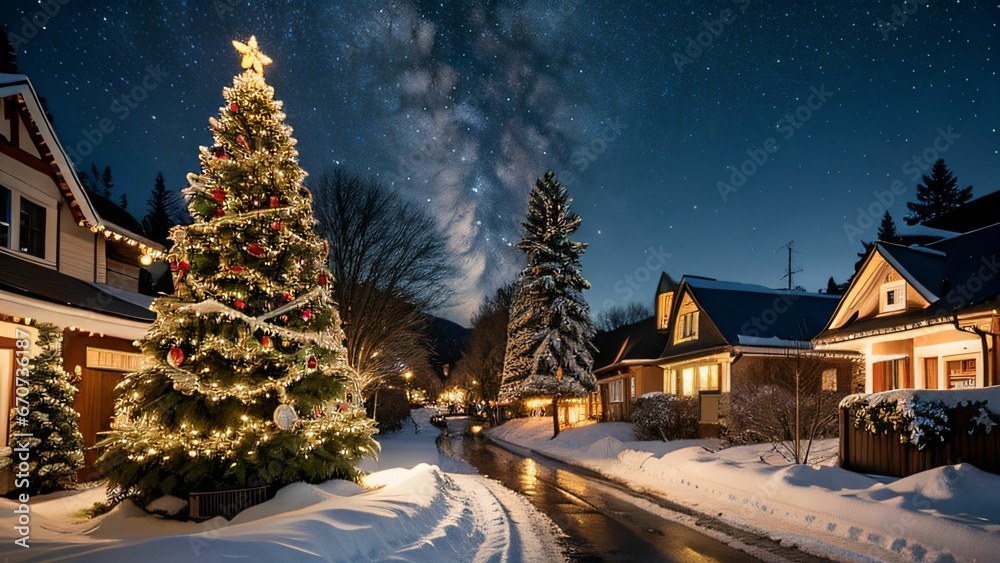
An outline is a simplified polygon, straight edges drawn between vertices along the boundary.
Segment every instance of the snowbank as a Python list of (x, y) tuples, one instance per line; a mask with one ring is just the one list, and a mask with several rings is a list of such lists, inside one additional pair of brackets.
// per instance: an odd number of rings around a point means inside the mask
[[(379, 437), (383, 448), (380, 470), (367, 476), (360, 485), (341, 480), (314, 485), (299, 482), (282, 488), (272, 500), (243, 511), (230, 522), (220, 517), (203, 523), (180, 522), (149, 515), (127, 500), (105, 515), (86, 520), (80, 511), (106, 498), (102, 487), (32, 498), (30, 549), (13, 546), (14, 502), (0, 498), (0, 540), (11, 561), (141, 561), (149, 563), (196, 559), (207, 561), (238, 559), (257, 561), (321, 560), (332, 561), (374, 561), (395, 560), (440, 562), (564, 560), (556, 540), (557, 529), (549, 520), (494, 481), (475, 475), (446, 473), (424, 460), (439, 461), (435, 441), (438, 430), (426, 423), (429, 415), (417, 410), (408, 429), (393, 435)], [(468, 468), (451, 461), (456, 470)], [(399, 464), (390, 469), (387, 459)]]
[[(966, 465), (942, 467), (903, 479), (866, 476), (835, 467), (777, 464), (770, 445), (758, 445), (721, 449), (718, 440), (691, 440), (666, 443), (624, 441), (622, 424), (597, 424), (578, 429), (568, 429), (552, 440), (548, 420), (520, 419), (488, 431), (490, 438), (539, 452), (564, 461), (592, 469), (631, 486), (686, 505), (727, 522), (796, 545), (806, 551), (842, 560), (933, 561), (937, 560), (992, 561), (1000, 550), (1000, 477)], [(820, 450), (835, 450), (835, 439), (813, 444)]]

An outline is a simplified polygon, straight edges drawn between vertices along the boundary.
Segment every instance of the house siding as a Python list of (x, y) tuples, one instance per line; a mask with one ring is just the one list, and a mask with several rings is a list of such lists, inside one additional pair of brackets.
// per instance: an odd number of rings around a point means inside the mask
[(87, 230), (78, 226), (74, 221), (71, 213), (64, 209), (60, 214), (60, 228), (59, 271), (66, 274), (85, 281), (91, 282), (95, 281), (95, 235)]

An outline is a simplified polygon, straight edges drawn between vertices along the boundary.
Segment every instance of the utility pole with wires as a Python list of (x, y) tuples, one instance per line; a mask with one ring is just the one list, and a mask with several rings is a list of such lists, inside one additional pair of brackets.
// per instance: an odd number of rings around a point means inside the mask
[(792, 262), (792, 253), (799, 253), (793, 249), (794, 241), (790, 241), (788, 244), (778, 249), (787, 249), (788, 253), (788, 261), (787, 272), (781, 279), (787, 278), (787, 289), (789, 290), (793, 289), (793, 274), (804, 271), (800, 269), (793, 269)]

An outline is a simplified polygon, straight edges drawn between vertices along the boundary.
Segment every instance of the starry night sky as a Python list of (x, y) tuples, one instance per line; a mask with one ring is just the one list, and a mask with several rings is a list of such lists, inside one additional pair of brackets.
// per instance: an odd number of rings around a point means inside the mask
[[(298, 140), (302, 165), (314, 178), (333, 165), (379, 179), (427, 208), (446, 230), (462, 271), (453, 308), (442, 313), (464, 324), (481, 297), (517, 275), (522, 257), (511, 245), (519, 239), (531, 183), (550, 167), (568, 186), (583, 224), (575, 239), (591, 243), (583, 262), (592, 310), (638, 300), (651, 305), (659, 270), (781, 287), (787, 256), (781, 247), (795, 240), (795, 283), (813, 291), (850, 276), (862, 239), (871, 240), (879, 224), (858, 223), (858, 207), (869, 208), (895, 179), (907, 189), (888, 207), (899, 226), (915, 191), (913, 156), (940, 154), (977, 197), (1000, 188), (1000, 28), (1000, 3), (982, 1), (907, 3), (910, 14), (894, 13), (901, 1), (834, 2), (529, 0), (515, 1), (282, 2), (231, 0), (161, 2), (50, 0), (59, 11), (47, 18), (40, 3), (16, 1), (0, 17), (20, 49), (19, 65), (49, 104), (62, 145), (78, 153), (82, 167), (111, 165), (119, 192), (126, 189), (132, 213), (141, 216), (156, 172), (163, 171), (171, 188), (182, 189), (186, 172), (198, 171), (197, 146), (212, 144), (206, 123), (222, 103), (221, 91), (241, 69), (230, 40), (257, 35), (262, 51), (276, 61), (266, 71)], [(109, 118), (115, 129), (89, 153), (85, 133)], [(753, 173), (736, 185), (732, 166)], [(845, 223), (862, 229), (847, 236)]]

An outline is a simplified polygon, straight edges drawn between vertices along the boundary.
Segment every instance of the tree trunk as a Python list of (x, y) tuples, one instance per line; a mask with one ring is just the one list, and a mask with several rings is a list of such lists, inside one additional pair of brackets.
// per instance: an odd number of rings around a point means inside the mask
[(559, 397), (557, 395), (552, 398), (553, 420), (554, 430), (553, 439), (559, 435), (560, 430), (558, 401)]

